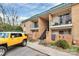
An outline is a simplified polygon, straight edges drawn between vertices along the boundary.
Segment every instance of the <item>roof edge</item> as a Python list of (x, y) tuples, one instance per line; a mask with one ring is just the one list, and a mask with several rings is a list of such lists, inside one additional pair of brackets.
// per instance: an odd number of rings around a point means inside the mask
[(55, 10), (53, 9), (61, 8), (61, 6), (66, 6), (67, 5), (72, 6), (74, 4), (72, 3), (63, 3), (59, 4), (45, 11), (35, 15), (21, 22), (22, 23), (24, 23), (32, 19), (33, 18), (35, 18), (46, 12), (50, 13), (50, 12)]

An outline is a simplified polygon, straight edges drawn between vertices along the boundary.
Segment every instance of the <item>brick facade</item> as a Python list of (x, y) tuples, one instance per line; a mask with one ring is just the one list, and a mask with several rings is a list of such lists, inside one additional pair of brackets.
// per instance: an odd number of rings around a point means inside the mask
[[(46, 43), (51, 43), (52, 41), (54, 42), (51, 37), (51, 36), (53, 33), (56, 33), (56, 39), (55, 39), (56, 42), (58, 40), (60, 39), (60, 36), (62, 37), (62, 39), (66, 40), (69, 44), (72, 44), (73, 41), (75, 41), (76, 43), (75, 44), (79, 45), (79, 42), (78, 42), (79, 41), (79, 4), (74, 4), (70, 6), (64, 7), (65, 8), (61, 7), (59, 9), (54, 10), (54, 12), (51, 12), (47, 14), (46, 16), (48, 15), (48, 21), (49, 21), (49, 31), (46, 31), (46, 39), (45, 40)], [(62, 28), (61, 27), (57, 29), (54, 28), (54, 29), (52, 29), (50, 28), (50, 22), (53, 21), (55, 16), (58, 16), (59, 17), (60, 15), (68, 14), (69, 13), (71, 15), (71, 21), (73, 22), (69, 25), (69, 27), (62, 27)], [(39, 29), (37, 31), (34, 31), (33, 32), (30, 30), (30, 27), (32, 25), (32, 21), (27, 21), (27, 22), (25, 22), (25, 25), (26, 25), (26, 31), (27, 33), (32, 33), (33, 37), (32, 38), (37, 40), (41, 35), (44, 31), (46, 29), (47, 26), (47, 24), (46, 24), (46, 19), (43, 19), (44, 18), (38, 17), (37, 19), (38, 19), (38, 27)], [(60, 30), (66, 30), (66, 35), (65, 34), (63, 39), (63, 35), (59, 34), (59, 32)], [(70, 29), (71, 30), (71, 33), (69, 34), (68, 33), (67, 30), (69, 30)], [(58, 19), (58, 18), (55, 18), (55, 19)], [(24, 27), (23, 26), (22, 27), (24, 29)], [(42, 15), (42, 17), (44, 16)], [(24, 23), (22, 25), (24, 25)], [(66, 24), (67, 26), (68, 24)], [(71, 26), (71, 25), (73, 25)], [(56, 32), (58, 32), (56, 33)], [(45, 15), (44, 15), (45, 16)], [(58, 33), (58, 34), (57, 34)], [(76, 41), (77, 41), (77, 42)]]

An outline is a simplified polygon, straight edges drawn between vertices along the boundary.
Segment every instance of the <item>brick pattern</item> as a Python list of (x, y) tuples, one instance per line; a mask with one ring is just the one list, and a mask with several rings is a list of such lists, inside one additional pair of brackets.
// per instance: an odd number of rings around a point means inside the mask
[[(55, 12), (50, 14), (50, 12), (48, 16), (49, 16), (49, 23), (52, 19), (53, 21), (53, 17), (61, 14), (68, 13), (70, 12), (71, 13), (72, 23), (72, 29), (71, 27), (72, 32), (71, 35), (65, 35), (64, 37), (65, 41), (66, 39), (68, 43), (71, 44), (72, 44), (72, 39), (78, 42), (79, 40), (79, 4), (76, 4), (71, 7), (63, 9), (61, 7), (61, 11), (59, 8), (59, 11), (56, 12), (55, 10)], [(30, 29), (30, 25), (33, 23), (31, 21), (25, 22), (26, 26), (26, 32), (29, 33), (33, 33), (33, 34), (32, 38), (35, 39), (36, 39), (41, 36), (41, 35), (47, 26), (46, 22), (44, 21), (47, 20), (40, 17), (38, 17), (38, 24), (39, 28), (38, 32), (36, 31), (32, 32)], [(49, 27), (49, 31), (46, 33), (46, 37), (45, 41), (46, 43), (50, 43), (52, 41), (51, 38), (51, 34), (53, 33), (51, 29)], [(58, 40), (59, 39), (59, 35), (55, 38)], [(75, 43), (78, 45), (79, 43)], [(23, 25), (22, 28), (24, 29)], [(60, 36), (62, 36), (61, 34)]]
[[(72, 12), (72, 25), (73, 23), (72, 31), (73, 39), (77, 41), (79, 41), (79, 4), (72, 6), (72, 10), (71, 8)], [(78, 45), (79, 45), (79, 43), (75, 43)]]

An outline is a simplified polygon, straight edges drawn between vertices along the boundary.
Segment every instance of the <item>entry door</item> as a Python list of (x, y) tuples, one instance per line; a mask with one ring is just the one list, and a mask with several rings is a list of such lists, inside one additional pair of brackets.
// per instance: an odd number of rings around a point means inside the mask
[(53, 31), (52, 36), (51, 34), (51, 38), (54, 42), (56, 40), (59, 33), (57, 32), (59, 31)]

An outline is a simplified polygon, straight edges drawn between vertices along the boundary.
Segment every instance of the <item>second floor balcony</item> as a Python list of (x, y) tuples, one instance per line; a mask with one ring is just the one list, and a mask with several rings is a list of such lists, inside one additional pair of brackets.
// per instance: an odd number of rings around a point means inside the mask
[(53, 19), (53, 20), (49, 22), (49, 25), (51, 29), (65, 29), (73, 27), (72, 26), (72, 20), (70, 16), (71, 15), (66, 15), (61, 17), (60, 15), (60, 17), (58, 16)]

